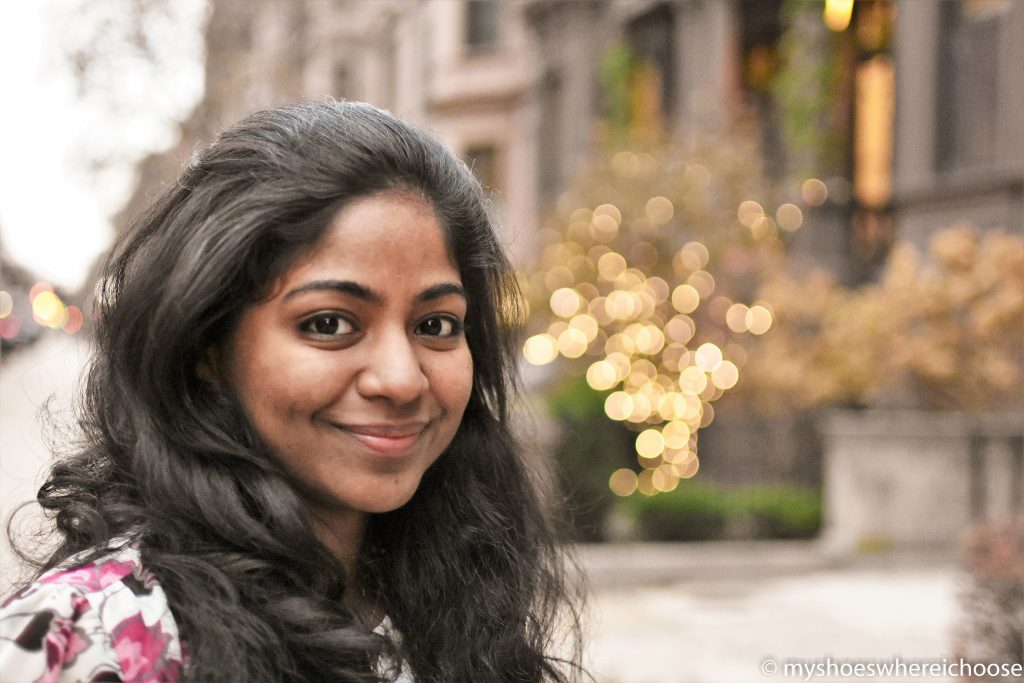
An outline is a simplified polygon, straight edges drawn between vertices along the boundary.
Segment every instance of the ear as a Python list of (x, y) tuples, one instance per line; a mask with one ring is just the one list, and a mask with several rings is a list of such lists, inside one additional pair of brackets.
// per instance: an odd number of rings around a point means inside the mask
[(219, 350), (215, 347), (210, 347), (204, 352), (196, 365), (195, 371), (198, 378), (215, 389), (219, 389), (222, 381), (220, 364), (219, 359)]

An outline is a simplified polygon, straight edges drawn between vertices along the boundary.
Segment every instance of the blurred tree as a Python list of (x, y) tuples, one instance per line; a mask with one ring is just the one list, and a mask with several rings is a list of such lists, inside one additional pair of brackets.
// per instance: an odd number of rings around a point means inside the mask
[(780, 69), (775, 73), (771, 89), (778, 107), (787, 156), (789, 175), (794, 178), (842, 176), (847, 174), (849, 127), (849, 78), (841, 66), (848, 48), (846, 35), (830, 31), (822, 20), (822, 4), (811, 0), (787, 0), (783, 8), (785, 30), (779, 43)]
[(1024, 238), (995, 230), (980, 232), (964, 225), (937, 232), (926, 256), (908, 243), (895, 244), (879, 281), (851, 289), (839, 286), (821, 271), (801, 278), (782, 271), (771, 273), (760, 290), (760, 296), (771, 303), (776, 316), (774, 329), (750, 347), (750, 360), (745, 369), (743, 395), (760, 408), (778, 411), (839, 404), (862, 406), (899, 403), (942, 410), (1024, 409)]
[[(97, 187), (108, 173), (121, 174), (139, 158), (141, 149), (184, 116), (191, 105), (194, 89), (194, 60), (200, 48), (194, 25), (206, 5), (205, 0), (130, 0), (114, 3), (91, 0), (78, 0), (74, 2), (52, 3), (43, 10), (54, 34), (59, 37), (50, 67), (70, 74), (78, 104), (76, 115), (86, 120), (75, 140), (75, 156)], [(104, 134), (106, 130), (118, 130), (118, 135)]]
[[(145, 208), (152, 200), (153, 192), (163, 183), (170, 182), (188, 160), (196, 147), (211, 140), (217, 132), (253, 110), (298, 99), (301, 94), (302, 72), (309, 55), (309, 45), (305, 32), (309, 25), (306, 17), (311, 0), (262, 0), (258, 2), (243, 0), (209, 0), (208, 18), (204, 32), (205, 58), (205, 88), (201, 99), (180, 125), (178, 142), (169, 149), (148, 156), (138, 165), (138, 178), (134, 192), (116, 218), (119, 225)], [(165, 2), (169, 0), (133, 0), (133, 2)]]

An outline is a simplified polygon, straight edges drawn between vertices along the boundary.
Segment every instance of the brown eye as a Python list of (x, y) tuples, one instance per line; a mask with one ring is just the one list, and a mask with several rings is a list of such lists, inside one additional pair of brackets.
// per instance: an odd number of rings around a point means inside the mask
[(324, 334), (329, 335), (337, 333), (339, 326), (339, 320), (336, 318), (319, 318), (313, 322), (314, 331), (319, 334)]
[(462, 329), (462, 323), (456, 319), (445, 316), (439, 316), (426, 319), (417, 326), (417, 333), (424, 336), (439, 337), (454, 337), (461, 333)]
[(354, 326), (342, 316), (335, 314), (321, 314), (306, 320), (301, 326), (302, 331), (325, 337), (332, 336), (338, 336), (348, 334), (355, 330)]

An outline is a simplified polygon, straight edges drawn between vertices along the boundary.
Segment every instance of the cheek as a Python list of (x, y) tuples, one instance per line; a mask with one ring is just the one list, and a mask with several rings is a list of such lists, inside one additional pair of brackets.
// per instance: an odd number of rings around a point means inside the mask
[(317, 384), (308, 381), (302, 382), (302, 377), (316, 377), (317, 373), (300, 359), (284, 359), (280, 355), (248, 354), (243, 352), (237, 360), (232, 373), (232, 383), (238, 399), (253, 422), (259, 427), (263, 423), (283, 420), (300, 412), (315, 401)]
[(465, 409), (468, 404), (472, 392), (474, 371), (472, 359), (467, 348), (463, 362), (452, 381), (452, 402), (457, 405), (460, 418)]
[(466, 349), (462, 353), (446, 358), (446, 362), (435, 367), (432, 380), (438, 400), (455, 422), (460, 422), (471, 395), (473, 384), (473, 364), (470, 352)]

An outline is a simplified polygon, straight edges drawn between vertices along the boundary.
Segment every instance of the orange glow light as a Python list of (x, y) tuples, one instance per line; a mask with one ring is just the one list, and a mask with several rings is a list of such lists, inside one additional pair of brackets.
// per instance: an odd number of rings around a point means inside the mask
[(854, 0), (826, 0), (823, 16), (824, 22), (829, 29), (836, 32), (842, 32), (848, 27), (851, 22)]

